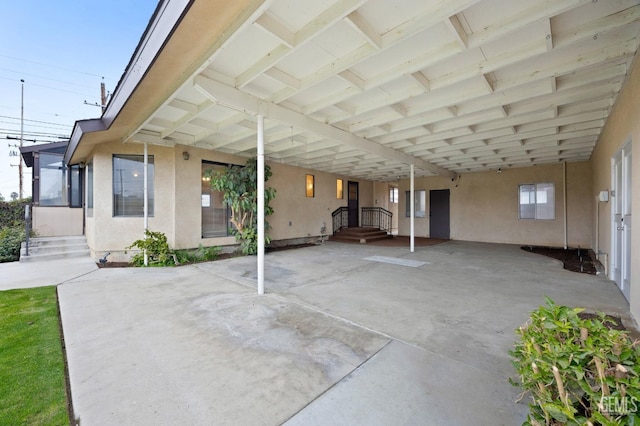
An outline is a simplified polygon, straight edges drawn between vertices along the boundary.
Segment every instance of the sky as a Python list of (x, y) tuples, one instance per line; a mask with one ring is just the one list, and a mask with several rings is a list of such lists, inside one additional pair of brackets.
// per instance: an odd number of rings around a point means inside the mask
[[(76, 120), (101, 117), (100, 107), (86, 104), (100, 104), (100, 83), (104, 80), (107, 92), (113, 92), (129, 61), (156, 7), (158, 0), (24, 0), (18, 1), (0, 0), (0, 14), (2, 21), (0, 28), (0, 192), (8, 201), (12, 192), (19, 192), (18, 157), (10, 154), (18, 151), (21, 119), (21, 104), (24, 108), (24, 145), (68, 140)], [(25, 198), (31, 195), (31, 169), (23, 167), (23, 188)], [(21, 90), (24, 79), (24, 97), (22, 102)]]

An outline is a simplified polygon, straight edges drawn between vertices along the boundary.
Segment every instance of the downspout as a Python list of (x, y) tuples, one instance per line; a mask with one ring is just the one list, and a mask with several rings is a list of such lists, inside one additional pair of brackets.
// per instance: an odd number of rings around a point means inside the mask
[(415, 242), (415, 225), (414, 221), (415, 217), (415, 209), (414, 178), (414, 166), (412, 163), (410, 166), (410, 252), (414, 252)]
[[(146, 232), (148, 228), (148, 146), (147, 142), (144, 142), (144, 156), (143, 160), (144, 164), (143, 169), (143, 214), (144, 237), (146, 240)], [(144, 251), (144, 266), (148, 266), (148, 256), (146, 248)]]
[(563, 200), (564, 222), (564, 249), (567, 250), (568, 248), (568, 224), (567, 201), (567, 179), (566, 164), (565, 160), (563, 163)]
[(264, 218), (265, 220), (265, 181), (264, 158), (264, 116), (259, 114), (257, 117), (257, 204), (257, 258), (257, 277), (258, 295), (264, 294), (264, 275), (265, 235)]

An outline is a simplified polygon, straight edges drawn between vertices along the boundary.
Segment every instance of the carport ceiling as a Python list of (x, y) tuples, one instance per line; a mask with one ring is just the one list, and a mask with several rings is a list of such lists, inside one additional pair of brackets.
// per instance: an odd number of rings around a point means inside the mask
[(415, 162), (417, 175), (445, 175), (588, 159), (619, 92), (640, 42), (640, 3), (636, 0), (277, 0), (264, 2), (200, 67), (199, 71), (175, 92), (127, 139), (165, 145), (185, 144), (248, 157), (256, 154), (256, 113), (265, 114), (265, 152), (268, 160), (359, 178), (387, 181), (408, 175), (408, 163)]

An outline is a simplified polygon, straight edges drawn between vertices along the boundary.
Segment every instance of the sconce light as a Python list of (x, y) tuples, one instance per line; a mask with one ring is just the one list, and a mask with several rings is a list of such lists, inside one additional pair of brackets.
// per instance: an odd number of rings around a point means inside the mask
[(306, 197), (314, 197), (314, 175), (307, 174), (306, 176), (305, 174), (306, 188)]
[(78, 164), (79, 168), (81, 168), (82, 169), (86, 167), (86, 163), (83, 161), (82, 161)]
[(189, 152), (185, 151), (182, 154), (183, 159), (185, 160), (189, 160), (190, 156)]

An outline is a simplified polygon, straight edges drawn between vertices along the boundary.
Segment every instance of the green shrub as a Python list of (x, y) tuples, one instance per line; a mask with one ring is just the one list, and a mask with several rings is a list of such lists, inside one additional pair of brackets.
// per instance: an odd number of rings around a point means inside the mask
[(0, 262), (11, 262), (19, 260), (20, 254), (21, 242), (25, 240), (25, 232), (24, 225), (18, 226), (0, 228)]
[(130, 262), (136, 266), (144, 266), (144, 253), (146, 249), (149, 266), (165, 266), (174, 265), (173, 253), (168, 244), (166, 235), (164, 233), (151, 231), (147, 229), (144, 234), (146, 238), (137, 240), (130, 245), (125, 250), (136, 248), (141, 251), (134, 255)]
[(0, 201), (0, 262), (10, 262), (19, 260), (21, 242), (25, 240), (25, 222), (24, 218), (25, 206), (30, 203), (30, 199), (10, 201), (8, 202)]
[[(224, 204), (229, 207), (231, 213), (230, 220), (232, 227), (230, 231), (239, 243), (241, 252), (248, 255), (256, 254), (258, 250), (257, 219), (257, 206), (258, 202), (257, 183), (257, 158), (247, 160), (245, 167), (233, 165), (223, 170), (207, 170), (204, 175), (211, 178), (210, 184), (212, 189), (222, 193)], [(269, 202), (276, 197), (276, 190), (271, 187), (265, 187), (264, 192), (265, 209), (264, 213), (265, 217), (272, 215), (274, 211)], [(272, 174), (270, 166), (264, 165), (264, 180), (266, 183)], [(264, 243), (269, 244), (271, 240), (266, 233), (270, 228), (268, 222), (264, 221), (265, 232)]]
[(17, 226), (20, 225), (24, 228), (24, 223), (25, 205), (30, 204), (31, 200), (29, 197), (28, 199), (9, 201), (8, 202), (0, 201), (0, 228)]
[(606, 325), (613, 321), (600, 312), (594, 319), (582, 318), (578, 315), (583, 309), (555, 305), (551, 299), (546, 298), (546, 307), (541, 307), (532, 313), (528, 323), (516, 330), (521, 339), (510, 353), (519, 376), (518, 382), (510, 380), (512, 384), (523, 387), (524, 393), (530, 392), (532, 401), (526, 425), (627, 425), (640, 424), (640, 379), (637, 371), (640, 360), (640, 347), (637, 342), (632, 342), (626, 331), (614, 330)]
[(175, 250), (176, 258), (179, 264), (200, 262), (207, 261), (211, 261), (217, 259), (220, 252), (220, 248), (215, 246), (209, 247), (204, 247), (201, 243), (197, 249), (189, 249)]

